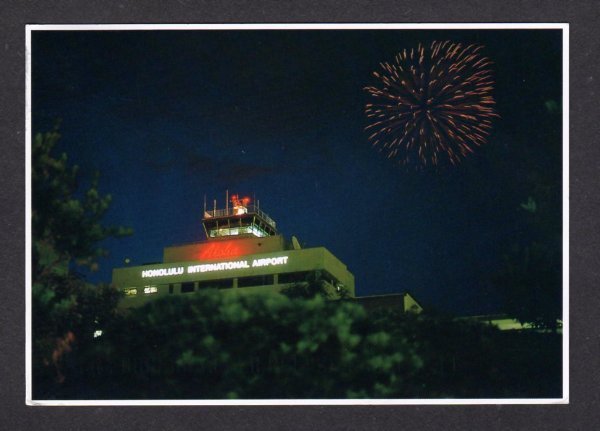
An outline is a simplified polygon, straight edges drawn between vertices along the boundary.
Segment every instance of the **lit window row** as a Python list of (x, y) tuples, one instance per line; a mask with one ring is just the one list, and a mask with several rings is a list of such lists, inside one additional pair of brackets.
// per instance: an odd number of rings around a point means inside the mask
[[(207, 288), (226, 289), (234, 287), (234, 278), (210, 280), (195, 282), (184, 282), (180, 284), (179, 293), (188, 293)], [(237, 278), (237, 287), (242, 288), (275, 285), (274, 275), (263, 275)], [(314, 273), (311, 271), (300, 271), (302, 272), (283, 273), (278, 275), (278, 284), (282, 285), (306, 282), (314, 278)], [(319, 278), (334, 286), (342, 285), (334, 277), (325, 272), (320, 274)], [(143, 289), (143, 294), (158, 294), (158, 286), (154, 285), (146, 285)], [(138, 294), (138, 288), (131, 287), (123, 289), (125, 296), (134, 296)], [(168, 288), (169, 295), (175, 293), (175, 285), (169, 283)]]
[(221, 228), (214, 230), (210, 230), (210, 237), (231, 236), (247, 234), (252, 234), (258, 237), (264, 237), (268, 234), (263, 230), (256, 226), (241, 226), (243, 227)]
[[(126, 297), (127, 296), (134, 296), (138, 294), (138, 292), (137, 288), (133, 287), (129, 288), (125, 288), (123, 291)], [(151, 294), (158, 293), (158, 287), (156, 286), (145, 286), (144, 289), (144, 294)]]

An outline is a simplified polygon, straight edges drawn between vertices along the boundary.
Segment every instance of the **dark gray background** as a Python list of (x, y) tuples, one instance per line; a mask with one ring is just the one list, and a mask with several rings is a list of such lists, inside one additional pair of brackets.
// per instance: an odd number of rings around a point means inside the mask
[[(597, 103), (600, 37), (598, 30), (600, 10), (594, 1), (570, 2), (537, 1), (489, 2), (459, 1), (349, 1), (296, 1), (292, 3), (265, 1), (196, 2), (185, 0), (169, 3), (154, 1), (54, 1), (34, 3), (8, 0), (0, 5), (0, 85), (2, 89), (0, 107), (0, 131), (2, 150), (0, 161), (3, 185), (0, 189), (3, 294), (0, 303), (0, 370), (0, 392), (4, 400), (0, 410), (0, 427), (4, 429), (180, 429), (193, 427), (199, 429), (390, 429), (583, 430), (594, 429), (599, 418), (599, 343), (596, 319), (599, 304), (597, 290), (599, 260), (596, 252), (600, 205), (597, 198), (599, 115)], [(570, 273), (570, 405), (552, 406), (373, 406), (215, 407), (31, 407), (25, 405), (25, 310), (24, 283), (25, 195), (24, 191), (25, 123), (25, 24), (136, 23), (187, 23), (334, 22), (570, 22), (570, 170)]]

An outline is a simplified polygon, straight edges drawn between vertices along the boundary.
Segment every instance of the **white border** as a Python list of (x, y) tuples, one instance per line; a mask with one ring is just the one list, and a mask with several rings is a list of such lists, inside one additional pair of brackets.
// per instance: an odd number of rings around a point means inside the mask
[(26, 189), (25, 210), (25, 231), (26, 235), (25, 254), (25, 266), (26, 270), (25, 277), (25, 296), (26, 304), (25, 314), (26, 318), (25, 323), (25, 359), (26, 367), (25, 371), (26, 381), (26, 403), (30, 405), (32, 398), (32, 334), (31, 316), (32, 264), (31, 217), (31, 148), (32, 144), (31, 129), (31, 30), (26, 27), (26, 48), (25, 52), (26, 62), (26, 98), (25, 103), (26, 121), (25, 125), (26, 129), (25, 158), (25, 185)]
[(263, 406), (267, 405), (282, 406), (293, 406), (298, 405), (302, 406), (319, 405), (489, 405), (508, 404), (519, 405), (542, 404), (554, 404), (558, 405), (567, 404), (562, 398), (527, 399), (521, 399), (280, 399), (272, 400), (268, 399), (246, 400), (139, 400), (132, 401), (128, 400), (53, 400), (29, 401), (27, 405), (40, 406), (166, 406), (170, 405), (189, 406), (207, 405), (212, 406)]
[(569, 324), (570, 320), (569, 303), (569, 209), (570, 205), (569, 198), (569, 114), (570, 110), (569, 99), (569, 28), (568, 23), (563, 29), (563, 62), (562, 66), (563, 78), (562, 112), (563, 116), (563, 184), (563, 266), (563, 365), (563, 398), (566, 404), (569, 402)]
[[(26, 195), (25, 221), (26, 241), (25, 247), (26, 287), (25, 297), (26, 301), (25, 325), (26, 333), (25, 354), (26, 372), (26, 404), (33, 406), (136, 406), (198, 405), (221, 406), (256, 405), (474, 405), (507, 404), (569, 404), (569, 398), (569, 23), (455, 23), (391, 24), (154, 24), (42, 25), (38, 24), (26, 26), (26, 121), (25, 175)], [(147, 30), (319, 30), (427, 30), (442, 29), (446, 30), (489, 29), (561, 29), (563, 36), (563, 98), (562, 102), (563, 116), (563, 297), (563, 398), (473, 399), (318, 399), (260, 400), (32, 400), (31, 315), (31, 143), (31, 31), (79, 31), (120, 30), (136, 31)]]
[(51, 31), (60, 30), (81, 31), (104, 30), (234, 30), (315, 30), (319, 29), (334, 30), (365, 30), (369, 29), (390, 30), (414, 30), (441, 29), (445, 30), (460, 29), (567, 29), (569, 24), (563, 23), (448, 23), (398, 24), (388, 23), (376, 24), (354, 23), (339, 23), (305, 24), (293, 23), (287, 24), (271, 23), (263, 24), (88, 24), (33, 24), (26, 27), (32, 30), (46, 30)]

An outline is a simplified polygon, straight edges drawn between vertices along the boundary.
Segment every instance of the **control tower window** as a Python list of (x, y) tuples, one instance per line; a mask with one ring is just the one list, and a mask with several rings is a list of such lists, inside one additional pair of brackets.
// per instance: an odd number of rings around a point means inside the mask
[(251, 234), (257, 237), (263, 237), (268, 236), (266, 232), (257, 226), (252, 225), (250, 226), (234, 227), (230, 227), (215, 229), (211, 230), (209, 234), (210, 237), (234, 236), (239, 235), (246, 235)]
[(208, 209), (205, 202), (203, 221), (202, 221), (205, 232), (208, 238), (213, 238), (233, 236), (250, 235), (257, 237), (264, 237), (275, 235), (277, 231), (275, 221), (259, 208), (258, 200), (255, 204), (251, 204), (250, 198), (237, 195), (232, 195), (225, 206), (225, 208), (217, 208), (215, 199), (212, 209)]

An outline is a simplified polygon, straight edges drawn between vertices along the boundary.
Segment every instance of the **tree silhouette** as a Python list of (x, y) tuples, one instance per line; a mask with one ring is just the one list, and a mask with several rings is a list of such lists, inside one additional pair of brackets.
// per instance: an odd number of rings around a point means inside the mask
[(94, 286), (86, 282), (76, 269), (83, 267), (93, 270), (97, 269), (97, 259), (108, 253), (97, 244), (108, 237), (120, 237), (131, 234), (131, 230), (120, 227), (106, 227), (101, 222), (111, 202), (110, 195), (102, 196), (98, 190), (98, 175), (93, 177), (89, 186), (83, 191), (78, 166), (69, 166), (66, 154), (55, 156), (57, 143), (61, 136), (56, 129), (50, 132), (36, 134), (32, 143), (32, 217), (31, 221), (32, 245), (32, 340), (33, 387), (35, 398), (52, 397), (65, 380), (64, 363), (66, 354), (74, 350), (82, 350), (93, 338), (94, 330), (106, 323), (114, 313), (120, 295), (115, 289), (107, 285)]

